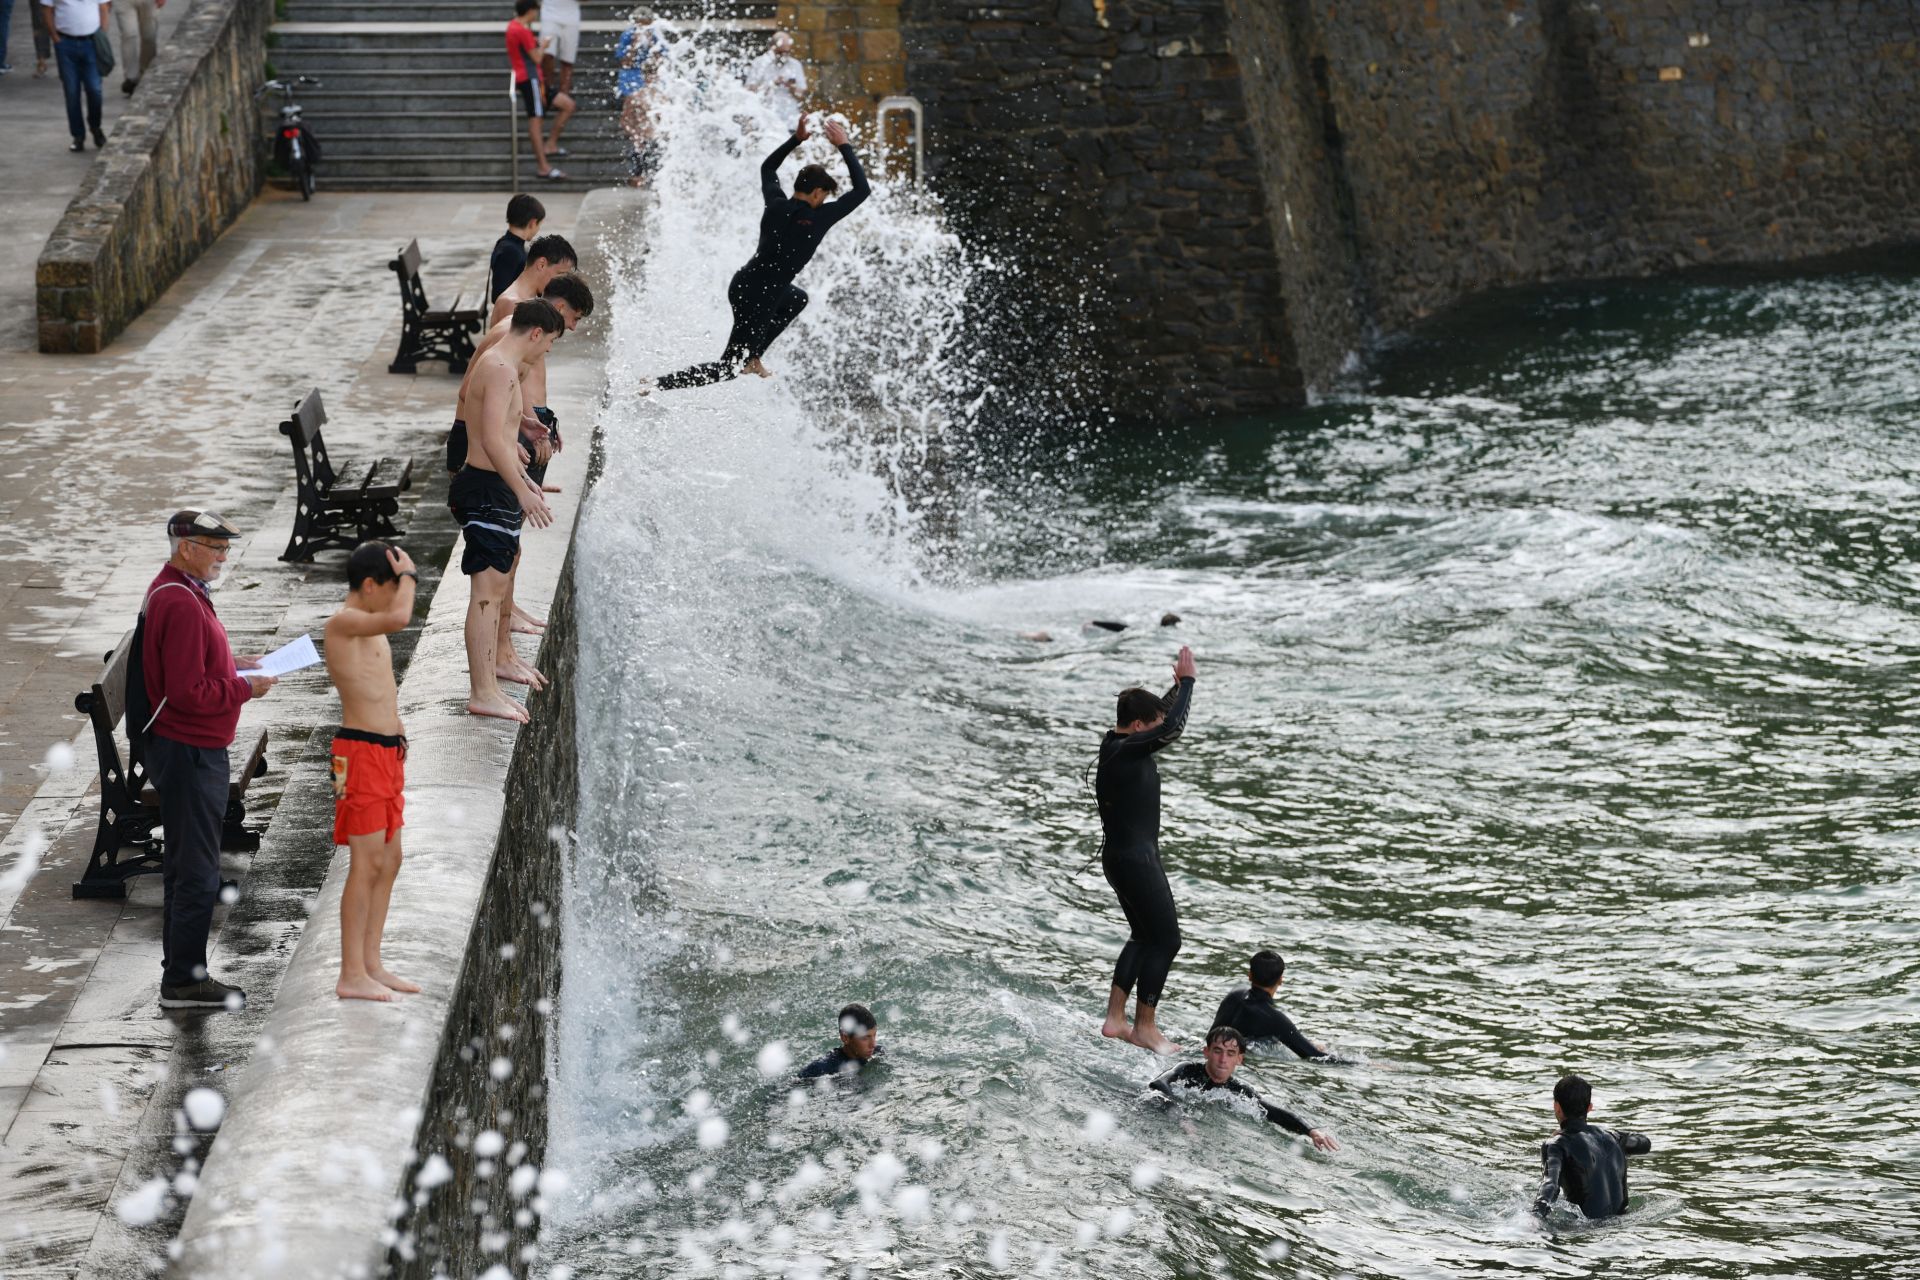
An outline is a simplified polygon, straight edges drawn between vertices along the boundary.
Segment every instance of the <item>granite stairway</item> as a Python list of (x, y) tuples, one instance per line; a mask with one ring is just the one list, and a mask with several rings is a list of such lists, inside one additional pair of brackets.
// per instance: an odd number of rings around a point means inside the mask
[[(613, 48), (633, 6), (632, 0), (582, 0), (583, 28), (573, 87), (578, 109), (564, 136), (563, 182), (538, 180), (524, 126), (511, 94), (503, 34), (512, 7), (501, 0), (282, 0), (270, 40), (269, 63), (275, 76), (309, 75), (322, 83), (295, 94), (323, 151), (317, 178), (322, 189), (515, 190), (514, 145), (519, 138), (518, 190), (579, 189), (620, 183), (628, 176), (614, 93)], [(660, 0), (651, 7), (669, 22), (689, 23), (703, 15), (739, 40), (759, 44), (774, 27), (774, 0)]]

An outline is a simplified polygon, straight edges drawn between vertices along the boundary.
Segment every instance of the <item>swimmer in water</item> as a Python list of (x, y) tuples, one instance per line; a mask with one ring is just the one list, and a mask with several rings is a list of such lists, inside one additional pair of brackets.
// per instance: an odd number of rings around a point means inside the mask
[(1237, 1028), (1252, 1042), (1277, 1041), (1302, 1058), (1322, 1062), (1346, 1064), (1348, 1060), (1307, 1039), (1274, 1003), (1274, 997), (1283, 979), (1285, 964), (1283, 958), (1273, 950), (1260, 950), (1250, 958), (1248, 970), (1249, 986), (1232, 991), (1222, 1001), (1213, 1020), (1215, 1026), (1225, 1025)]
[(877, 1021), (869, 1009), (861, 1003), (848, 1003), (839, 1013), (840, 1046), (808, 1064), (798, 1072), (797, 1078), (803, 1080), (826, 1076), (854, 1073), (863, 1069), (866, 1063), (884, 1052), (877, 1040)]
[(1204, 1062), (1186, 1064), (1167, 1071), (1149, 1084), (1150, 1089), (1170, 1099), (1175, 1097), (1176, 1087), (1205, 1093), (1220, 1092), (1250, 1099), (1264, 1111), (1269, 1121), (1291, 1132), (1308, 1137), (1316, 1148), (1323, 1151), (1337, 1151), (1340, 1145), (1330, 1134), (1309, 1125), (1297, 1115), (1262, 1098), (1257, 1091), (1232, 1077), (1244, 1060), (1248, 1040), (1233, 1026), (1217, 1026), (1208, 1033)]
[[(1106, 733), (1099, 747), (1095, 787), (1103, 834), (1101, 856), (1104, 874), (1116, 894), (1129, 925), (1130, 935), (1116, 963), (1102, 1033), (1169, 1056), (1181, 1050), (1157, 1028), (1157, 1009), (1181, 938), (1175, 904), (1159, 855), (1160, 785), (1154, 755), (1182, 735), (1198, 670), (1190, 648), (1182, 646), (1174, 664), (1175, 684), (1164, 699), (1138, 687), (1120, 692), (1115, 727)], [(1127, 1024), (1126, 1003), (1137, 984), (1135, 1022)]]
[(1581, 1076), (1569, 1075), (1559, 1079), (1554, 1089), (1554, 1113), (1562, 1131), (1554, 1140), (1541, 1146), (1545, 1178), (1532, 1209), (1543, 1220), (1561, 1193), (1591, 1220), (1620, 1215), (1627, 1207), (1627, 1156), (1649, 1153), (1652, 1144), (1647, 1136), (1635, 1132), (1600, 1130), (1589, 1125), (1587, 1117), (1591, 1109), (1591, 1085)]

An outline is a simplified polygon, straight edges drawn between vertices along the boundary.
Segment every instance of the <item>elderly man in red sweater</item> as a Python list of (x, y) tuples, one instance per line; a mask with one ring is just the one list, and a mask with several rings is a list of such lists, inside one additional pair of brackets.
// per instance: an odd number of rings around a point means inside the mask
[(147, 734), (146, 763), (158, 793), (165, 836), (164, 875), (162, 1008), (240, 1008), (246, 993), (211, 977), (207, 967), (207, 942), (220, 889), (221, 838), (229, 791), (230, 748), (242, 704), (265, 693), (277, 682), (269, 675), (242, 675), (239, 668), (258, 666), (257, 658), (236, 659), (210, 599), (209, 585), (220, 573), (237, 528), (216, 513), (185, 510), (168, 520), (171, 558), (150, 585), (142, 609), (141, 659), (151, 719), (130, 729)]

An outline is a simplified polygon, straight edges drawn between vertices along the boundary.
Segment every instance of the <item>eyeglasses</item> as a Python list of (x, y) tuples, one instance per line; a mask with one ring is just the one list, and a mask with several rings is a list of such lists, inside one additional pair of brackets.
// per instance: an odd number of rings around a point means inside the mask
[(228, 553), (230, 546), (228, 542), (211, 542), (200, 539), (188, 537), (182, 540), (188, 543), (202, 547), (223, 556)]

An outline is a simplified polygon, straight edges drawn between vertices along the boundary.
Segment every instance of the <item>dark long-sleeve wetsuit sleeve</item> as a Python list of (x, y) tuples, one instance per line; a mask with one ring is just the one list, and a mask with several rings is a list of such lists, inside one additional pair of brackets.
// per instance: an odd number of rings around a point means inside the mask
[(1651, 1141), (1647, 1135), (1629, 1131), (1613, 1131), (1612, 1136), (1620, 1146), (1626, 1156), (1644, 1155), (1651, 1151)]
[(1172, 1083), (1181, 1068), (1176, 1067), (1167, 1071), (1150, 1082), (1146, 1088), (1171, 1099), (1173, 1093)]
[(1260, 1102), (1270, 1122), (1299, 1135), (1309, 1135), (1312, 1127), (1296, 1114), (1262, 1098)]
[(1541, 1152), (1543, 1163), (1543, 1181), (1533, 1206), (1533, 1212), (1542, 1217), (1548, 1214), (1553, 1203), (1558, 1199), (1561, 1189), (1560, 1185), (1564, 1155), (1558, 1140), (1542, 1144)]
[(1300, 1058), (1314, 1060), (1333, 1060), (1333, 1056), (1325, 1053), (1305, 1037), (1284, 1013), (1276, 1009), (1274, 1013), (1277, 1039)]
[(1186, 724), (1194, 683), (1192, 676), (1179, 681), (1173, 693), (1163, 722), (1157, 727), (1123, 737), (1114, 747), (1109, 759), (1123, 759), (1153, 754), (1180, 737)]
[(781, 190), (778, 173), (781, 164), (799, 145), (800, 139), (796, 134), (789, 137), (764, 160), (761, 166), (761, 180), (764, 201), (767, 207), (776, 207), (789, 197)]
[(847, 165), (851, 182), (851, 190), (845, 195), (822, 206), (819, 215), (829, 227), (850, 213), (870, 196), (871, 188), (854, 148), (849, 143), (838, 148), (840, 154)]

